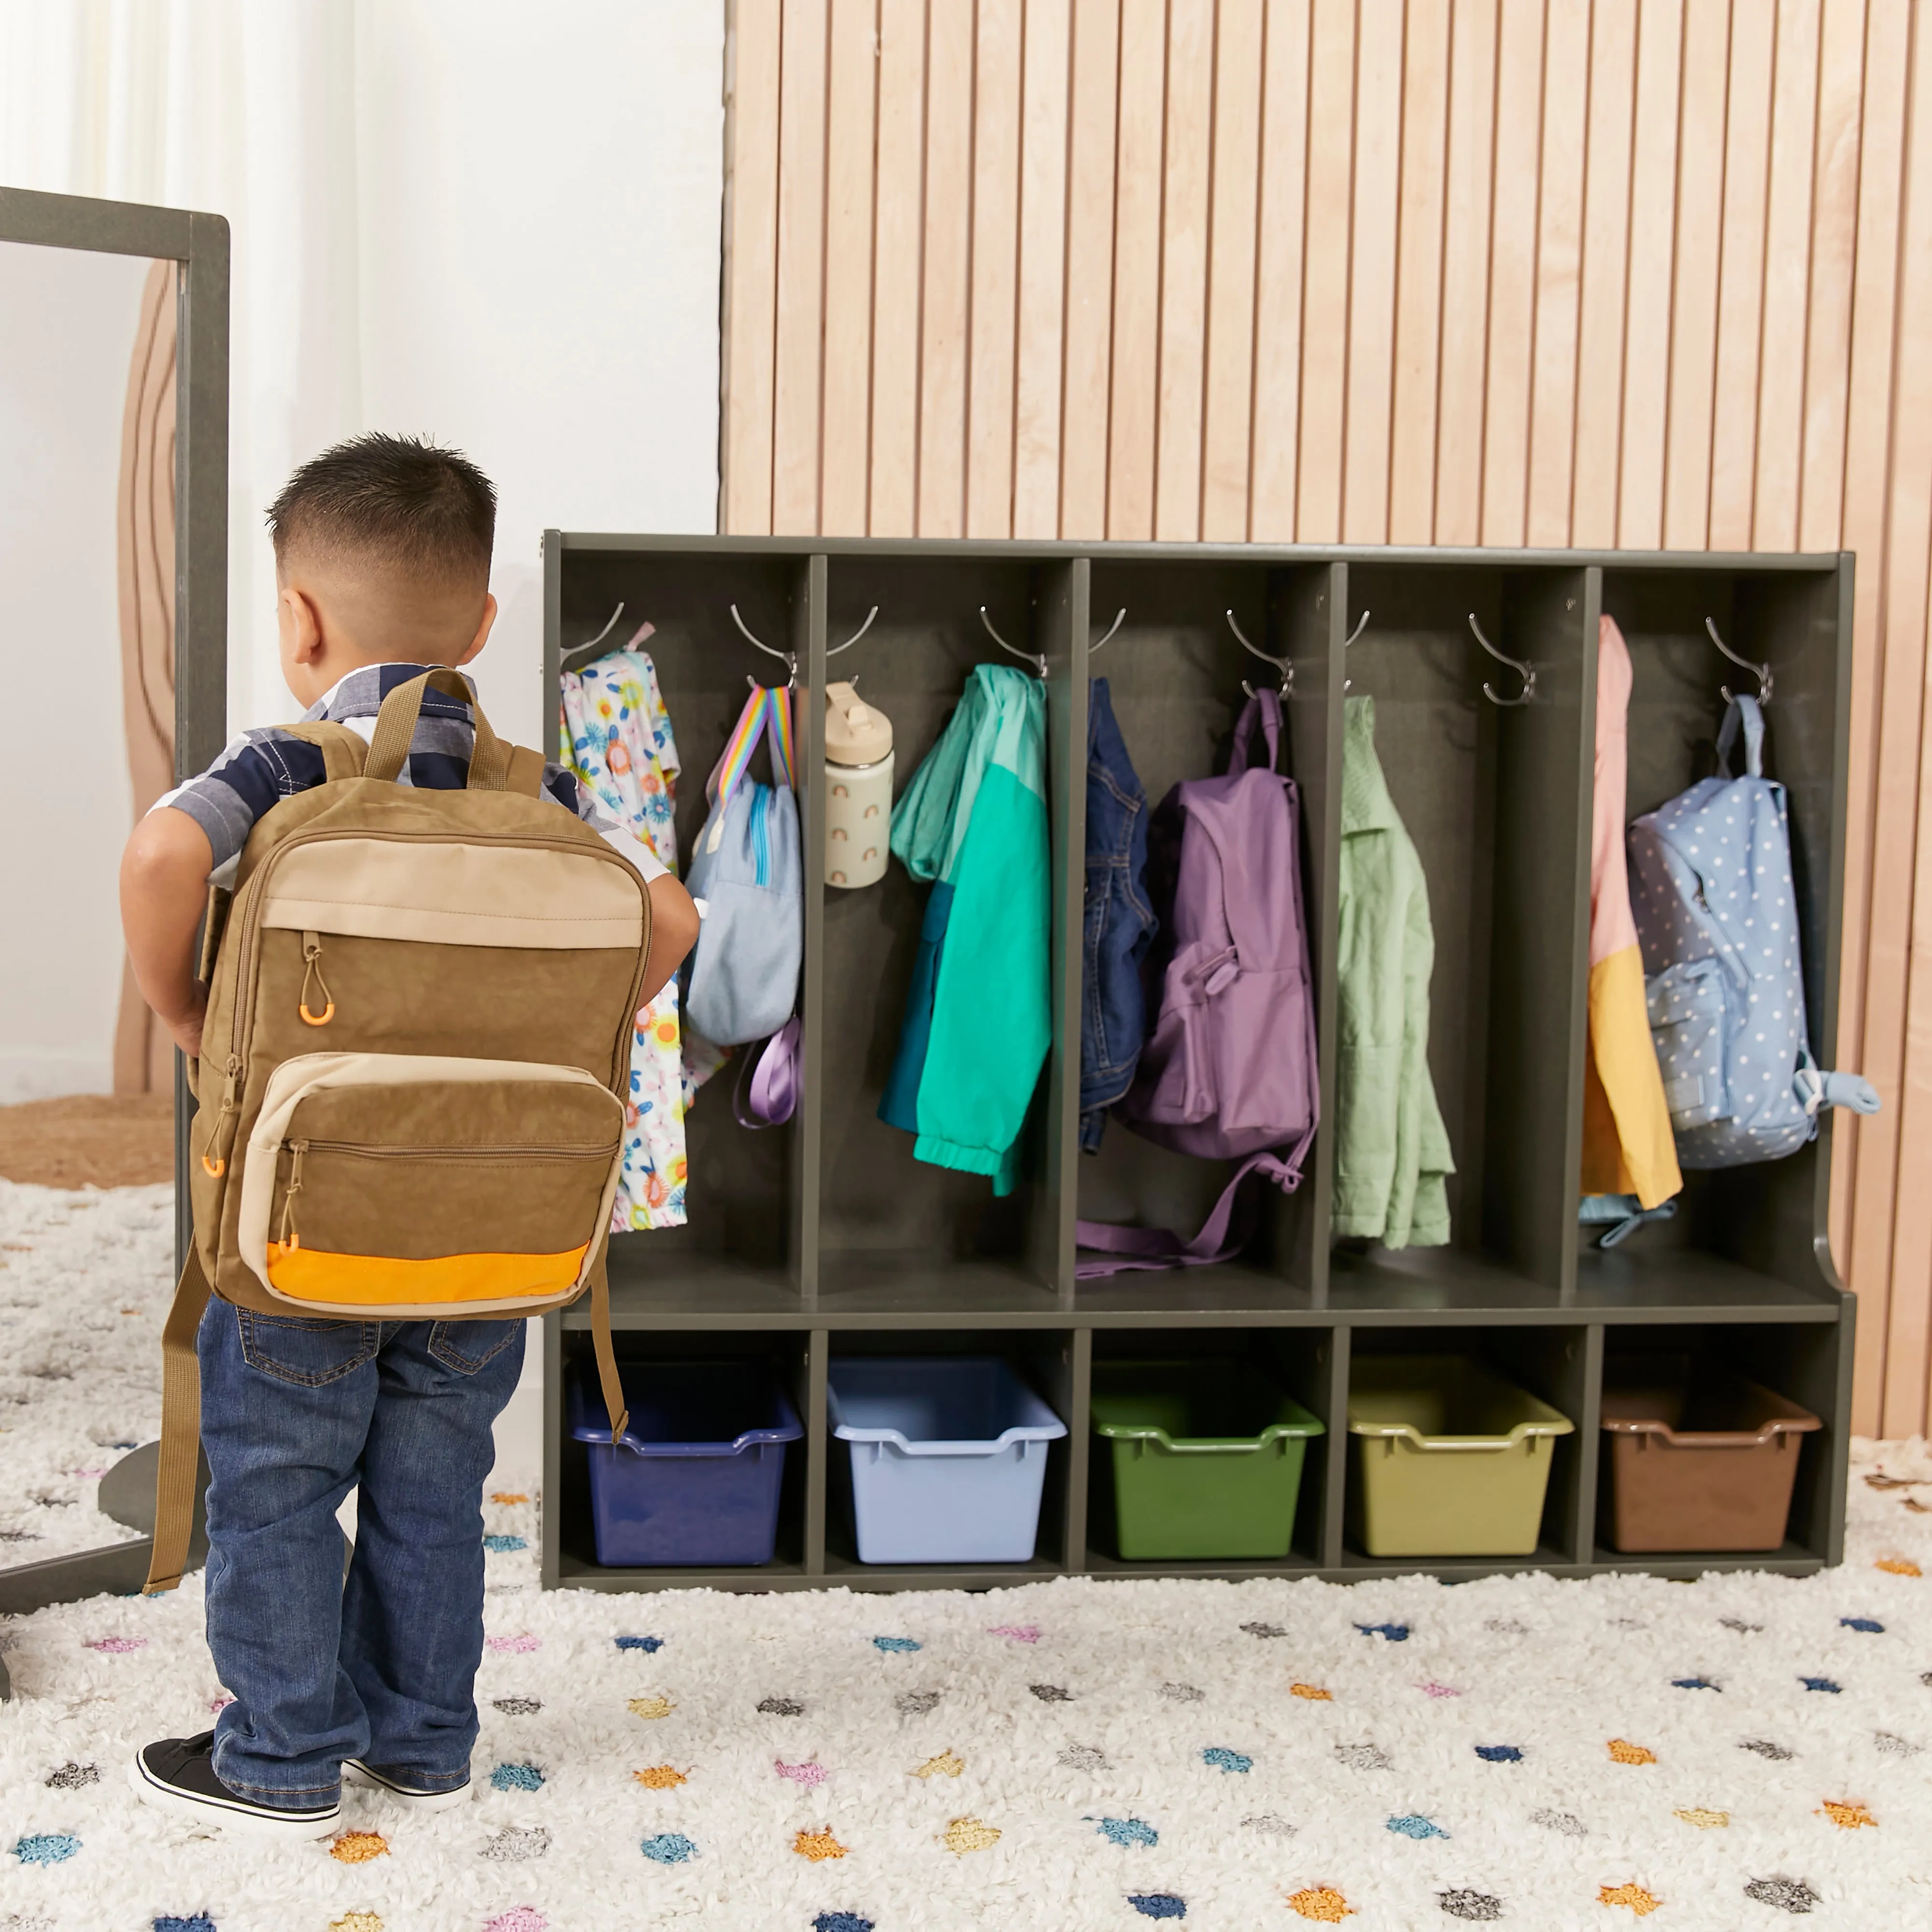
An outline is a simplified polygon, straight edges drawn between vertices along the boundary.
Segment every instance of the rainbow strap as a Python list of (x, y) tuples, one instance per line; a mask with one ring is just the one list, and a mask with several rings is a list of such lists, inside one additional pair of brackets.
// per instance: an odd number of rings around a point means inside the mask
[(714, 806), (730, 796), (743, 778), (768, 722), (770, 727), (770, 748), (775, 780), (788, 788), (795, 788), (796, 760), (794, 718), (788, 689), (754, 687), (732, 731), (706, 784), (707, 796)]

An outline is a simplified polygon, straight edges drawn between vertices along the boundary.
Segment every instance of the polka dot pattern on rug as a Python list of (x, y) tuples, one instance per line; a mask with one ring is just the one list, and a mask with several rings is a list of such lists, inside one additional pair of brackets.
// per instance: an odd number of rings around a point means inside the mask
[(60, 1863), (76, 1857), (82, 1849), (80, 1840), (68, 1833), (46, 1833), (22, 1835), (11, 1849), (22, 1865), (42, 1865)]
[(1288, 1894), (1286, 1900), (1289, 1908), (1306, 1921), (1337, 1924), (1354, 1913), (1343, 1894), (1330, 1886), (1324, 1885), (1305, 1888)]
[(652, 1862), (666, 1866), (683, 1864), (698, 1856), (698, 1847), (692, 1840), (680, 1832), (669, 1832), (646, 1838), (639, 1846), (644, 1856)]

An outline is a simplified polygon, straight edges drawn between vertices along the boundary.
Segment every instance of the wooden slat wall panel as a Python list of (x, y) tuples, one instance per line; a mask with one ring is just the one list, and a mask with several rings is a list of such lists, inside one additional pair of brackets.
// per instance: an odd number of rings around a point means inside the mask
[[(866, 531), (869, 479), (874, 180), (872, 143), (839, 141), (827, 144), (826, 190), (824, 412), (828, 431), (823, 439), (820, 526), (827, 533), (862, 534)], [(877, 0), (832, 0), (828, 112), (830, 125), (872, 124), (875, 114)]]
[(1440, 357), (1450, 62), (1450, 9), (1420, 3), (1412, 8), (1404, 46), (1403, 121), (1389, 484), (1388, 538), (1394, 544), (1426, 544), (1433, 541), (1438, 364)]
[(1066, 295), (1065, 280), (1071, 0), (1032, 0), (1025, 8), (1015, 416), (1014, 535), (1021, 537), (1052, 537), (1059, 526), (1062, 345)]
[(1435, 542), (1447, 545), (1479, 542), (1484, 471), (1483, 434), (1488, 338), (1490, 241), (1497, 25), (1496, 0), (1463, 0), (1453, 14), (1438, 429)]
[(1713, 548), (1749, 549), (1754, 503), (1760, 353), (1764, 335), (1766, 221), (1776, 11), (1772, 4), (1736, 8), (1731, 40), (1724, 170), (1708, 536)]
[(1544, 9), (1540, 0), (1502, 0), (1497, 58), (1494, 174), (1489, 249), (1489, 328), (1480, 542), (1491, 545), (1520, 545), (1526, 541), (1530, 392), (1534, 352)]
[(1561, 547), (1569, 542), (1576, 394), (1580, 292), (1591, 12), (1589, 0), (1550, 0), (1544, 61), (1542, 137), (1527, 503), (1527, 539), (1532, 545)]
[(1217, 11), (1213, 109), (1212, 204), (1207, 268), (1208, 278), (1200, 536), (1209, 541), (1240, 541), (1247, 536), (1254, 392), (1257, 250), (1264, 64), (1264, 0), (1223, 0)]
[(1020, 116), (1013, 110), (1022, 94), (1022, 0), (980, 0), (973, 89), (975, 101), (966, 534), (982, 538), (1012, 536), (1019, 200)]
[(1932, 1406), (1932, 1195), (1914, 1180), (1932, 1154), (1932, 767), (1924, 701), (1932, 566), (1932, 42), (1908, 0), (733, 0), (721, 523), (728, 530), (1053, 536), (1849, 549), (1859, 552), (1839, 1064), (1863, 1066), (1887, 1102), (1875, 1120), (1838, 1120), (1832, 1227), (1840, 1265), (1861, 1293), (1858, 1425), (1892, 1434), (1925, 1428)]
[(1342, 531), (1346, 542), (1375, 543), (1387, 541), (1400, 160), (1403, 0), (1358, 0), (1355, 123)]
[[(1852, 762), (1844, 976), (1850, 997), (1841, 1016), (1840, 1055), (1873, 1064), (1898, 1027), (1888, 1012), (1894, 962), (1885, 956), (1879, 926), (1900, 914), (1892, 894), (1873, 892), (1881, 768), (1879, 734), (1886, 673), (1904, 656), (1886, 648), (1886, 564), (1893, 414), (1894, 354), (1912, 0), (1872, 0), (1863, 88), (1850, 374), (1846, 404), (1847, 445), (1861, 459), (1847, 461), (1844, 477), (1843, 542), (1859, 556), (1851, 736)], [(1894, 1140), (1888, 1119), (1868, 1134), (1862, 1123), (1840, 1141), (1847, 1154), (1834, 1160), (1834, 1241), (1864, 1298), (1856, 1342), (1856, 1420), (1874, 1431), (1880, 1419), (1890, 1302), (1889, 1242)], [(1897, 1091), (1895, 1056), (1869, 1076)]]
[(1310, 0), (1270, 0), (1265, 19), (1262, 136), (1254, 352), (1255, 398), (1248, 536), (1257, 542), (1292, 541), (1296, 526), (1304, 247), (1306, 233), (1306, 143), (1312, 23)]
[(1588, 454), (1575, 467), (1571, 491), (1571, 542), (1580, 547), (1611, 548), (1617, 542), (1618, 488), (1624, 404), (1624, 307), (1630, 226), (1637, 16), (1635, 6), (1598, 5), (1594, 10), (1589, 69), (1582, 277), (1577, 362), (1587, 379), (1579, 382), (1574, 447)]
[(1161, 296), (1154, 472), (1154, 535), (1163, 541), (1194, 541), (1201, 535), (1204, 397), (1208, 316), (1208, 258), (1214, 92), (1214, 0), (1169, 0), (1161, 260)]
[[(925, 135), (926, 34), (924, 0), (879, 0), (879, 73), (877, 115), (873, 321), (871, 344), (873, 388), (868, 528), (874, 536), (910, 536), (914, 530), (918, 472), (920, 338)], [(728, 530), (760, 530), (766, 525), (727, 524)], [(736, 399), (728, 392), (726, 416), (735, 412)]]
[(829, 20), (826, 0), (785, 0), (781, 43), (778, 153), (777, 308), (773, 416), (772, 518), (777, 527), (815, 527), (820, 515), (826, 196), (826, 57)]

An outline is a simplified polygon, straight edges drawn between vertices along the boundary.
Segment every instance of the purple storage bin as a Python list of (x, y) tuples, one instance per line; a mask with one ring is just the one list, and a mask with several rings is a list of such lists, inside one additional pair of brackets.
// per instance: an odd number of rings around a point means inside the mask
[(567, 1388), (568, 1419), (572, 1436), (586, 1444), (597, 1561), (602, 1567), (752, 1567), (770, 1564), (773, 1556), (786, 1445), (804, 1433), (797, 1414), (767, 1367), (757, 1362), (661, 1362), (622, 1364), (620, 1374), (629, 1412), (625, 1434), (615, 1444), (593, 1368), (574, 1364)]

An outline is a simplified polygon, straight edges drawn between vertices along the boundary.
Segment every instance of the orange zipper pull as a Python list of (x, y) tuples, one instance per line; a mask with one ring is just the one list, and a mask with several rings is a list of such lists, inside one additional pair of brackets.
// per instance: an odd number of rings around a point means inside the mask
[[(322, 948), (320, 933), (306, 930), (302, 935), (305, 968), (300, 996), (298, 1011), (304, 1022), (314, 1028), (326, 1025), (332, 1021), (336, 1008), (322, 977), (319, 962)], [(308, 1001), (311, 977), (320, 991), (326, 1005), (320, 1016), (310, 1011)]]
[(293, 1199), (302, 1190), (302, 1167), (309, 1143), (306, 1140), (286, 1143), (292, 1154), (290, 1177), (284, 1198), (280, 1225), (280, 1245), (285, 1253), (297, 1252), (300, 1246), (299, 1235), (292, 1226)]
[(220, 1178), (225, 1172), (234, 1134), (230, 1124), (239, 1114), (238, 1088), (244, 1063), (238, 1055), (230, 1054), (226, 1063), (223, 1095), (208, 1151), (200, 1156), (204, 1171), (212, 1178)]

